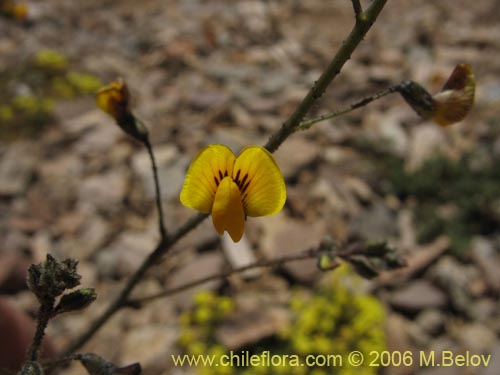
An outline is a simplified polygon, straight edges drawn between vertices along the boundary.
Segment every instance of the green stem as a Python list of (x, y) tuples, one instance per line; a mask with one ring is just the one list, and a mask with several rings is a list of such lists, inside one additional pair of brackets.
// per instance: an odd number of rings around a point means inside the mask
[(158, 221), (159, 231), (162, 241), (165, 241), (167, 238), (167, 232), (166, 227), (164, 221), (164, 216), (161, 199), (161, 193), (159, 181), (158, 171), (156, 161), (151, 143), (150, 142), (148, 137), (143, 143), (147, 149), (151, 162), (154, 180), (155, 190), (156, 202), (158, 213)]
[(339, 73), (346, 62), (362, 40), (373, 24), (388, 0), (373, 0), (369, 7), (361, 16), (356, 19), (356, 22), (351, 32), (338, 51), (328, 66), (290, 117), (282, 126), (278, 132), (272, 135), (265, 146), (271, 152), (276, 151), (279, 147), (296, 129), (317, 100), (321, 97), (328, 86)]
[[(294, 112), (277, 133), (271, 136), (265, 147), (271, 152), (276, 151), (283, 142), (294, 132), (310, 109), (321, 96), (332, 81), (339, 73), (341, 69), (352, 53), (362, 40), (385, 5), (388, 0), (373, 0), (369, 8), (357, 19), (353, 29), (327, 68)], [(126, 306), (128, 298), (135, 287), (143, 277), (148, 269), (159, 261), (177, 241), (203, 221), (208, 215), (200, 214), (191, 219), (182, 227), (169, 237), (163, 238), (153, 252), (148, 256), (123, 288), (121, 292), (96, 321), (94, 321), (84, 334), (76, 339), (68, 348), (63, 355), (70, 355), (86, 343), (117, 311)]]
[(272, 267), (276, 267), (281, 265), (287, 263), (309, 259), (317, 257), (318, 249), (309, 249), (298, 254), (291, 255), (269, 260), (264, 259), (248, 265), (229, 270), (223, 273), (218, 273), (191, 281), (187, 283), (174, 288), (168, 289), (146, 297), (129, 300), (127, 304), (130, 306), (137, 308), (147, 303), (159, 298), (173, 295), (200, 285), (210, 281), (219, 280), (223, 280), (235, 274), (239, 274), (252, 269)]
[(53, 300), (42, 303), (39, 309), (36, 331), (33, 340), (28, 356), (30, 361), (37, 362), (39, 359), (43, 338), (50, 318), (52, 314), (54, 302)]
[(362, 17), (363, 13), (362, 7), (360, 1), (358, 0), (351, 0), (353, 7), (356, 18), (356, 20), (360, 19)]
[(41, 302), (37, 318), (37, 325), (36, 329), (30, 349), (29, 349), (26, 361), (20, 373), (22, 375), (30, 371), (29, 367), (31, 363), (38, 363), (42, 346), (43, 338), (49, 321), (52, 315), (55, 301), (54, 299), (49, 299)]
[(354, 110), (364, 106), (387, 95), (398, 91), (401, 85), (396, 85), (368, 97), (366, 97), (350, 105), (346, 108), (342, 110), (319, 116), (319, 117), (303, 121), (297, 126), (295, 131), (307, 130), (316, 123), (341, 116), (346, 114)]

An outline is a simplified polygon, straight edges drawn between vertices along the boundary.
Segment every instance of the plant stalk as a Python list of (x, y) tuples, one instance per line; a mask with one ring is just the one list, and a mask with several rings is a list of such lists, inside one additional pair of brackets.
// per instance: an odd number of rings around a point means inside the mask
[(400, 85), (396, 85), (368, 97), (366, 97), (348, 106), (347, 108), (327, 114), (319, 116), (319, 117), (303, 121), (296, 127), (296, 131), (307, 130), (313, 125), (319, 122), (338, 117), (346, 114), (354, 110), (362, 107), (389, 94), (399, 91)]
[(340, 72), (342, 68), (367, 33), (386, 4), (387, 0), (373, 0), (371, 4), (363, 14), (357, 18), (353, 29), (321, 76), (314, 84), (297, 108), (286, 122), (282, 126), (278, 132), (272, 135), (265, 146), (271, 153), (277, 150), (282, 143), (295, 131), (314, 104), (323, 94), (329, 85)]
[(31, 371), (30, 366), (31, 363), (38, 363), (39, 361), (43, 340), (44, 335), (49, 321), (52, 316), (55, 301), (54, 298), (42, 301), (38, 311), (36, 331), (35, 332), (32, 343), (28, 352), (27, 358), (24, 364), (22, 369), (19, 374), (24, 375)]
[(168, 237), (166, 227), (164, 221), (164, 216), (161, 199), (161, 192), (160, 188), (158, 171), (155, 157), (152, 146), (148, 137), (147, 140), (143, 142), (148, 151), (149, 157), (150, 157), (153, 174), (155, 188), (155, 192), (156, 204), (158, 212), (158, 220), (159, 232), (161, 237), (161, 241), (165, 241)]
[[(316, 101), (321, 97), (328, 86), (339, 73), (343, 66), (369, 30), (388, 0), (373, 0), (370, 6), (360, 16), (356, 18), (356, 22), (351, 32), (338, 51), (329, 65), (307, 94), (294, 112), (276, 133), (272, 135), (265, 146), (271, 153), (277, 150), (282, 143), (294, 132)], [(203, 214), (198, 214), (170, 236), (162, 239), (154, 250), (144, 261), (128, 281), (114, 301), (108, 307), (97, 320), (92, 323), (88, 329), (67, 348), (63, 356), (69, 356), (81, 347), (119, 310), (127, 305), (128, 297), (149, 269), (168, 253), (171, 248), (177, 241), (203, 221), (209, 215)]]
[(62, 356), (69, 356), (84, 345), (115, 313), (125, 306), (129, 296), (135, 287), (142, 279), (148, 270), (160, 261), (162, 257), (166, 255), (171, 248), (186, 234), (192, 230), (204, 220), (209, 215), (203, 214), (199, 214), (189, 220), (180, 228), (165, 240), (160, 242), (150, 255), (144, 261), (141, 265), (128, 281), (114, 301), (108, 307), (97, 320), (92, 323), (85, 333), (76, 339), (64, 352)]

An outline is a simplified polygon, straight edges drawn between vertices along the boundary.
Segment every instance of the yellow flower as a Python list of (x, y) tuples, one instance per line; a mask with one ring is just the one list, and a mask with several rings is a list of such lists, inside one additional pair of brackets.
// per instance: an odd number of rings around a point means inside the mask
[(98, 90), (96, 97), (97, 104), (99, 108), (113, 117), (121, 129), (134, 138), (142, 142), (147, 142), (148, 138), (147, 129), (132, 113), (130, 109), (130, 94), (126, 84), (120, 77), (119, 79), (105, 86)]
[(214, 227), (221, 236), (226, 230), (234, 241), (238, 242), (243, 235), (246, 216), (254, 217), (272, 215), (278, 213), (284, 205), (286, 198), (286, 189), (282, 174), (272, 155), (265, 148), (258, 146), (251, 146), (244, 148), (236, 158), (232, 152), (227, 146), (215, 144), (205, 147), (193, 161), (188, 170), (180, 196), (181, 203), (187, 207), (206, 213), (211, 213)]

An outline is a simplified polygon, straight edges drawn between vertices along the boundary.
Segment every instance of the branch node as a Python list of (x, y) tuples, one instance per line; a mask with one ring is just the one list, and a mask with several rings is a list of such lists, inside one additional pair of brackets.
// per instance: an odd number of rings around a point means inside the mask
[(357, 24), (359, 22), (363, 22), (366, 18), (364, 15), (364, 13), (361, 4), (359, 0), (351, 0), (355, 15), (356, 20)]

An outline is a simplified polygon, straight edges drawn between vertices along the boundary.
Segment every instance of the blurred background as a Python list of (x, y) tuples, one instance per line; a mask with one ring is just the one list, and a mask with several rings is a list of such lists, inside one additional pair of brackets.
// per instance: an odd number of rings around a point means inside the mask
[[(314, 247), (328, 234), (341, 246), (353, 240), (386, 240), (408, 259), (409, 267), (368, 282), (359, 278), (346, 266), (330, 274), (318, 271), (315, 260), (287, 264), (277, 270), (264, 269), (212, 283), (149, 304), (142, 309), (121, 311), (81, 350), (100, 354), (118, 364), (141, 363), (145, 374), (470, 374), (489, 375), (500, 372), (500, 272), (500, 168), (500, 62), (498, 2), (494, 0), (390, 1), (371, 31), (309, 116), (337, 110), (358, 99), (410, 78), (434, 93), (439, 90), (457, 63), (471, 63), (477, 78), (476, 104), (463, 122), (446, 129), (422, 120), (397, 96), (389, 96), (341, 118), (315, 125), (311, 130), (291, 136), (275, 154), (287, 182), (288, 201), (282, 213), (272, 217), (248, 219), (245, 238), (237, 245), (217, 235), (209, 219), (176, 244), (172, 256), (150, 272), (135, 295), (147, 295), (262, 258), (274, 258)], [(24, 319), (36, 313), (36, 299), (26, 290), (25, 273), (29, 264), (43, 260), (48, 252), (59, 258), (77, 257), (84, 287), (96, 287), (99, 300), (84, 312), (60, 317), (49, 326), (50, 353), (61, 349), (88, 327), (158, 241), (153, 183), (147, 151), (125, 135), (95, 106), (94, 93), (101, 85), (122, 76), (131, 88), (136, 115), (148, 125), (159, 165), (163, 204), (168, 228), (172, 231), (195, 213), (180, 205), (178, 197), (189, 162), (205, 144), (224, 143), (236, 151), (249, 144), (262, 144), (287, 119), (349, 33), (354, 21), (350, 0), (325, 1), (229, 1), (27, 0), (27, 13), (4, 15), (0, 18), (0, 314), (0, 326), (29, 328)], [(170, 353), (219, 354), (231, 350), (306, 355), (390, 350), (492, 354), (489, 366), (443, 367), (398, 366), (383, 368), (316, 367), (206, 368), (173, 367)], [(12, 336), (3, 334), (0, 347), (15, 351)], [(12, 366), (13, 354), (2, 349), (2, 366)], [(75, 364), (64, 374), (82, 374), (83, 369)], [(19, 333), (29, 342), (30, 333)]]

